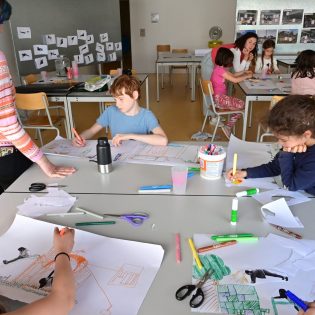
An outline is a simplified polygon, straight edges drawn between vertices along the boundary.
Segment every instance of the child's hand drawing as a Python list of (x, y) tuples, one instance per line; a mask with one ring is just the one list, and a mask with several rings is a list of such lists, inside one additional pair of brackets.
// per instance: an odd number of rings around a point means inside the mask
[(226, 178), (232, 182), (241, 180), (241, 181), (247, 176), (247, 172), (242, 170), (236, 170), (236, 172), (234, 176), (233, 175), (233, 169), (231, 169), (226, 172)]

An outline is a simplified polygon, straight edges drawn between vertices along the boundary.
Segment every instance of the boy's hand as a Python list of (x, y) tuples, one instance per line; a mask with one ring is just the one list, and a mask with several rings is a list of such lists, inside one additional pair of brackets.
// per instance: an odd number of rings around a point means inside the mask
[(72, 139), (72, 145), (78, 147), (82, 147), (86, 145), (86, 140), (81, 136), (80, 135), (81, 139), (79, 139), (76, 137)]
[(283, 151), (285, 152), (298, 153), (306, 152), (307, 148), (307, 147), (304, 143), (303, 145), (299, 145), (292, 147), (283, 147)]
[(233, 175), (233, 169), (230, 169), (230, 170), (226, 172), (226, 178), (231, 181), (242, 179), (246, 177), (247, 176), (247, 172), (245, 171), (240, 170), (236, 170), (236, 172), (234, 176)]
[(112, 144), (115, 146), (120, 146), (123, 140), (130, 140), (130, 136), (127, 134), (117, 134), (113, 137), (112, 142)]
[(71, 253), (72, 250), (74, 245), (74, 233), (75, 233), (74, 229), (64, 228), (63, 228), (61, 232), (57, 227), (55, 227), (54, 232), (53, 244), (56, 253), (62, 252)]
[(313, 302), (311, 303), (306, 303), (309, 305), (309, 309), (305, 312), (302, 310), (301, 309), (298, 313), (298, 315), (315, 315), (315, 303)]

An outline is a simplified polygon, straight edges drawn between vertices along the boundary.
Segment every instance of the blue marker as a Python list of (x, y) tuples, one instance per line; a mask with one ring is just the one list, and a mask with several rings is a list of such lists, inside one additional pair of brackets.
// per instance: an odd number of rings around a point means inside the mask
[(285, 292), (288, 299), (294, 303), (294, 304), (300, 308), (305, 312), (306, 312), (309, 307), (306, 303), (303, 302), (303, 301), (290, 291), (288, 290), (285, 291)]
[(154, 185), (146, 186), (142, 186), (138, 189), (143, 190), (153, 190), (168, 189), (172, 189), (172, 185), (171, 184), (167, 184), (165, 185)]

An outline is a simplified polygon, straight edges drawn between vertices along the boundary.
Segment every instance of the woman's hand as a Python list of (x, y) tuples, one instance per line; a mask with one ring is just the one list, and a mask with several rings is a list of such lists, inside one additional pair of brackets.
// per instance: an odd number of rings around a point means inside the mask
[(50, 177), (55, 177), (62, 178), (66, 176), (70, 175), (76, 171), (77, 170), (73, 167), (67, 167), (57, 166), (50, 162), (46, 157), (47, 156), (43, 156), (37, 163), (46, 175)]

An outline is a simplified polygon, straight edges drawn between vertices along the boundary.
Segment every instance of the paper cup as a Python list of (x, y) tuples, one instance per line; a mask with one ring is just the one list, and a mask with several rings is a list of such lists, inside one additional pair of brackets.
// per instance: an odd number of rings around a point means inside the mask
[(211, 180), (217, 179), (221, 178), (224, 162), (226, 156), (226, 152), (224, 151), (222, 147), (221, 148), (221, 154), (213, 155), (211, 155), (205, 154), (203, 149), (201, 148), (198, 153), (198, 155), (200, 162), (200, 176), (203, 178)]

